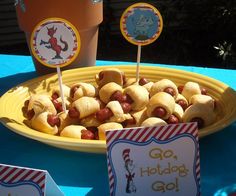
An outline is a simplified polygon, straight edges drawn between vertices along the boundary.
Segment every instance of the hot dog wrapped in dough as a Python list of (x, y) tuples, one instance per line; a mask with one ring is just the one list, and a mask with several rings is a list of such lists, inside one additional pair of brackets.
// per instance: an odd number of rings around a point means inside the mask
[(95, 114), (93, 114), (91, 115), (81, 119), (80, 122), (81, 125), (87, 127), (97, 127), (102, 123), (97, 119)]
[(113, 82), (121, 86), (123, 86), (125, 82), (125, 76), (124, 72), (116, 68), (108, 68), (103, 70), (102, 71), (98, 73), (100, 74), (96, 74), (95, 79), (96, 82), (99, 87), (100, 88), (106, 84), (112, 82)]
[(75, 118), (71, 118), (69, 115), (68, 110), (65, 112), (61, 112), (57, 114), (59, 115), (57, 115), (60, 121), (60, 125), (58, 126), (59, 132), (67, 126), (74, 124), (75, 125), (79, 123), (79, 120)]
[(125, 88), (132, 85), (137, 84), (139, 83), (137, 81), (136, 83), (136, 78), (127, 78), (126, 81), (125, 85), (124, 83), (124, 88)]
[[(55, 86), (52, 90), (52, 99), (56, 99), (60, 97), (61, 97), (61, 95), (60, 86), (59, 85)], [(62, 84), (63, 94), (65, 98), (70, 97), (70, 87), (66, 86), (68, 85)]]
[(172, 113), (174, 112), (175, 106), (175, 101), (173, 97), (169, 94), (165, 92), (160, 92), (158, 93), (157, 93), (153, 96), (151, 98), (147, 106), (147, 115), (150, 117), (157, 117), (165, 120), (169, 118)]
[(216, 117), (215, 113), (214, 112), (211, 107), (208, 106), (204, 104), (197, 103), (188, 107), (185, 111), (183, 117), (183, 122), (197, 122), (198, 124), (198, 128), (202, 128), (211, 124), (215, 121)]
[(215, 101), (212, 97), (207, 95), (197, 94), (198, 95), (193, 95), (190, 99), (190, 104), (195, 104), (197, 103), (204, 104), (213, 109), (214, 111), (215, 105)]
[(113, 122), (122, 122), (128, 119), (131, 119), (132, 118), (130, 114), (126, 112), (125, 114), (124, 110), (125, 109), (123, 109), (121, 104), (117, 101), (111, 101), (105, 106), (110, 109), (113, 114), (113, 116), (111, 116), (108, 120), (108, 121)]
[(142, 86), (146, 88), (149, 93), (151, 92), (151, 89), (154, 83), (155, 82), (149, 82), (143, 85)]
[(148, 118), (141, 123), (141, 127), (145, 127), (158, 126), (167, 125), (167, 123), (163, 120), (161, 118), (155, 117), (150, 117)]
[[(56, 98), (58, 99), (53, 99), (52, 101), (54, 105), (54, 106), (59, 114), (61, 112), (63, 111), (62, 102), (62, 98), (60, 97)], [(71, 101), (70, 97), (66, 97), (65, 96), (64, 101), (66, 108), (67, 109), (70, 107)]]
[(81, 82), (77, 83), (76, 83), (71, 86), (70, 91), (70, 96), (72, 99), (74, 101), (84, 96), (91, 97), (95, 97), (97, 94), (97, 89), (92, 84)]
[(177, 97), (178, 93), (178, 89), (174, 82), (170, 81), (172, 80), (167, 79), (163, 79), (156, 82), (152, 85), (150, 92), (150, 95), (151, 97), (155, 95), (156, 93), (160, 92), (164, 92), (168, 93), (174, 97), (175, 98)]
[(55, 115), (57, 112), (56, 108), (55, 108), (53, 103), (48, 95), (32, 95), (29, 100), (27, 108), (28, 115), (30, 115), (29, 119), (30, 119), (36, 114), (43, 113), (41, 112), (47, 111)]
[(60, 136), (65, 137), (80, 139), (95, 139), (94, 133), (91, 131), (86, 129), (86, 127), (79, 125), (71, 125), (67, 126), (61, 131)]
[(44, 133), (46, 133), (52, 135), (56, 135), (58, 132), (58, 126), (60, 126), (60, 122), (59, 118), (55, 115), (51, 113), (47, 112), (49, 111), (45, 111), (40, 113), (39, 113), (34, 116), (31, 120), (31, 126), (32, 128)]
[(183, 108), (178, 104), (175, 104), (175, 108), (173, 112), (167, 120), (166, 120), (168, 124), (176, 124), (182, 122), (182, 120), (184, 112)]
[(145, 87), (148, 91), (149, 93), (151, 89), (151, 88), (154, 83), (149, 81), (145, 78), (140, 78), (138, 82), (136, 82), (136, 78), (130, 78), (126, 79), (126, 82), (124, 86), (125, 88), (127, 87), (135, 84), (138, 85)]
[(111, 83), (108, 83), (102, 87), (99, 91), (99, 96), (102, 102), (104, 102), (106, 104), (110, 101), (112, 97), (114, 97), (115, 94), (120, 94), (122, 97), (123, 88), (119, 85), (114, 82), (109, 82)]
[(97, 112), (96, 113), (96, 118), (101, 122), (122, 122), (128, 119), (131, 119), (131, 115), (128, 113), (131, 109), (131, 105), (128, 103), (121, 103), (117, 101), (110, 101), (106, 106), (106, 107), (101, 109)]
[(181, 93), (189, 102), (190, 100), (190, 99), (193, 95), (200, 94), (201, 94), (201, 89), (198, 83), (194, 82), (187, 82), (183, 87), (183, 89)]
[(178, 94), (178, 95), (175, 100), (176, 103), (180, 105), (183, 109), (184, 111), (188, 106), (188, 101), (182, 94)]
[(109, 123), (104, 123), (99, 126), (98, 127), (98, 132), (99, 140), (104, 140), (107, 138), (105, 137), (106, 131), (111, 130), (116, 130), (123, 129), (123, 127), (120, 123), (112, 122), (107, 122)]
[(137, 111), (141, 110), (145, 108), (149, 101), (149, 94), (146, 88), (142, 86), (138, 85), (132, 85), (124, 89), (124, 93), (127, 98), (127, 102), (131, 104), (131, 109)]
[(181, 122), (183, 117), (184, 111), (182, 107), (178, 104), (175, 104), (175, 108), (172, 114), (176, 116), (179, 120), (179, 122)]
[(132, 117), (131, 119), (127, 119), (125, 122), (125, 127), (139, 127), (144, 120), (148, 118), (147, 117), (146, 108), (143, 109), (139, 111), (134, 111), (130, 112), (131, 117)]
[(71, 108), (69, 110), (69, 114), (71, 118), (76, 118), (81, 119), (91, 115), (95, 113), (100, 110), (100, 105), (98, 101), (95, 98), (91, 97), (82, 97), (72, 103)]

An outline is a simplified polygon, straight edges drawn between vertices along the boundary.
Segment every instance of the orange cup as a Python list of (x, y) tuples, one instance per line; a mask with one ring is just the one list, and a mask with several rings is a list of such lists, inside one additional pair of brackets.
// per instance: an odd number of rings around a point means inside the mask
[(34, 56), (32, 50), (30, 42), (31, 35), (37, 25), (42, 21), (49, 18), (60, 18), (65, 20), (72, 24), (76, 28), (79, 33), (81, 43), (80, 46), (80, 50), (78, 56), (67, 66), (62, 68), (62, 70), (86, 66), (94, 66), (96, 62), (98, 35), (99, 25), (103, 19), (103, 6), (102, 1), (84, 0), (66, 0), (68, 1), (60, 0), (46, 0), (48, 1), (40, 0), (33, 1), (31, 0), (26, 0), (22, 1), (18, 1), (16, 4), (16, 11), (19, 25), (21, 29), (25, 32), (26, 38), (37, 73), (41, 75), (57, 71), (55, 69), (51, 68), (44, 65)]

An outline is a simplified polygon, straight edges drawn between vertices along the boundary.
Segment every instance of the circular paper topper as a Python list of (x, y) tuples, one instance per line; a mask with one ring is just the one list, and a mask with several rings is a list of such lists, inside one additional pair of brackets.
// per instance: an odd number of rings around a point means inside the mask
[(127, 8), (124, 12), (121, 17), (120, 24), (120, 28), (123, 35), (127, 40), (133, 44), (138, 45), (146, 45), (150, 44), (156, 40), (160, 35), (162, 31), (163, 27), (163, 22), (162, 17), (159, 11), (153, 6), (149, 4), (145, 3), (136, 3)]
[(49, 67), (56, 68), (56, 66), (64, 67), (68, 65), (73, 62), (79, 53), (80, 49), (80, 37), (78, 32), (76, 28), (69, 22), (64, 19), (58, 18), (49, 18), (42, 21), (36, 26), (31, 35), (30, 45), (33, 54), (36, 59), (42, 64)]

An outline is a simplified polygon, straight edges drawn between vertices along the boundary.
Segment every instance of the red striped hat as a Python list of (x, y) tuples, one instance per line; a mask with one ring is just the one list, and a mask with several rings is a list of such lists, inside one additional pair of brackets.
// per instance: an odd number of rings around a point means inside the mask
[(123, 158), (125, 162), (126, 163), (130, 161), (129, 152), (130, 154), (130, 149), (124, 149), (123, 152)]

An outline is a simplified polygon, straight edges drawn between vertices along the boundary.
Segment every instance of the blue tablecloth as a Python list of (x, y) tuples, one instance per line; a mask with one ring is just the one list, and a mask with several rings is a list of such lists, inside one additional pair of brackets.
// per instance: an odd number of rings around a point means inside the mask
[[(0, 163), (29, 167), (47, 170), (66, 196), (89, 195), (109, 195), (106, 157), (104, 154), (90, 154), (58, 149), (24, 137), (14, 133), (0, 123)], [(236, 183), (236, 146), (235, 142), (236, 136), (236, 122), (221, 131), (203, 138), (200, 140), (201, 180), (201, 191), (203, 196), (213, 195), (214, 192), (221, 187)], [(29, 80), (37, 76), (30, 56), (0, 55), (0, 96), (9, 89), (24, 81)], [(216, 69), (199, 67), (156, 64), (145, 64), (147, 65), (176, 68), (206, 75), (219, 80), (236, 89), (236, 70)], [(96, 61), (96, 65), (135, 64), (130, 62)]]

